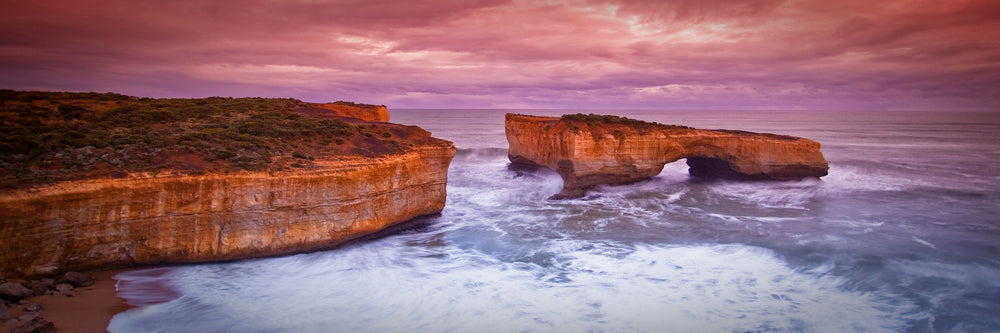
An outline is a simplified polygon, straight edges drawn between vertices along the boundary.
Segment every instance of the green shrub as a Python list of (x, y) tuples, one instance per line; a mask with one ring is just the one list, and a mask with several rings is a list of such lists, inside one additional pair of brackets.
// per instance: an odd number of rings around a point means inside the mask
[(212, 153), (214, 158), (222, 160), (228, 160), (237, 156), (236, 152), (235, 152), (228, 148), (223, 147), (221, 148), (215, 148), (211, 149), (211, 153)]
[[(216, 164), (205, 166), (207, 172), (219, 168), (258, 170), (281, 167), (271, 165), (271, 152), (292, 151), (295, 158), (311, 159), (332, 143), (340, 145), (348, 144), (354, 136), (371, 137), (374, 132), (388, 139), (392, 134), (373, 125), (355, 126), (342, 120), (309, 117), (295, 112), (304, 102), (293, 99), (213, 97), (201, 99), (167, 99), (137, 98), (118, 94), (31, 92), (0, 90), (0, 110), (4, 116), (0, 120), (0, 161), (9, 176), (0, 180), (33, 183), (59, 179), (73, 170), (94, 169), (94, 163), (105, 162), (131, 172), (177, 167), (162, 159), (163, 154), (195, 154)], [(371, 108), (375, 105), (341, 102), (346, 105)], [(380, 144), (370, 140), (361, 140), (360, 145), (375, 145)], [(187, 172), (202, 170), (197, 167)]]

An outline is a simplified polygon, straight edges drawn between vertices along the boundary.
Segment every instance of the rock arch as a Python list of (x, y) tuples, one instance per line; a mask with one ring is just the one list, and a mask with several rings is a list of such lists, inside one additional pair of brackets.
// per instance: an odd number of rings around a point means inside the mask
[(739, 179), (789, 180), (825, 176), (829, 167), (820, 150), (820, 144), (808, 139), (782, 135), (725, 130), (705, 130), (679, 126), (657, 124), (613, 116), (589, 115), (568, 115), (561, 117), (543, 117), (524, 115), (506, 114), (505, 129), (509, 147), (509, 158), (514, 167), (546, 167), (556, 171), (563, 177), (563, 190), (552, 198), (570, 198), (583, 196), (589, 188), (605, 184), (626, 184), (648, 179), (660, 173), (665, 164), (686, 158), (690, 173), (694, 176)]

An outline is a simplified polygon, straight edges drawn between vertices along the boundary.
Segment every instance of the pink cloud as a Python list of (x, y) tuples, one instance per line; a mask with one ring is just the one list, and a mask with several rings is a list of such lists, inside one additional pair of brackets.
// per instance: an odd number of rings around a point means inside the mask
[(1000, 5), (990, 0), (948, 1), (848, 1), (714, 0), (710, 1), (586, 0), (555, 2), (509, 1), (242, 1), (56, 0), (0, 3), (0, 71), (0, 87), (18, 89), (112, 91), (145, 96), (195, 97), (216, 95), (294, 97), (310, 101), (349, 100), (387, 104), (391, 107), (450, 107), (826, 109), (998, 109), (1000, 96)]

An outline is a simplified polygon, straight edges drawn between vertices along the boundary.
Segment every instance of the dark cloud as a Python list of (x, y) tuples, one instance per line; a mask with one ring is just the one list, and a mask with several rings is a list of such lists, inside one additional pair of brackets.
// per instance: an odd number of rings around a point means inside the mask
[(987, 0), (945, 1), (836, 1), (736, 0), (665, 1), (653, 0), (497, 1), (248, 0), (244, 1), (56, 0), (0, 3), (0, 87), (19, 89), (113, 91), (146, 96), (288, 96), (317, 101), (347, 99), (388, 104), (392, 107), (544, 107), (799, 108), (998, 109), (1000, 99), (1000, 3)]

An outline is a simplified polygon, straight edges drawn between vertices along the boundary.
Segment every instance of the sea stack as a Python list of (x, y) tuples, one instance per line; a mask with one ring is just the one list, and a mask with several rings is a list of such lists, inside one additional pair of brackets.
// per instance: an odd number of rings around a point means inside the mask
[[(289, 99), (143, 99), (113, 94), (39, 93), (3, 91), (3, 107), (20, 113), (9, 115), (8, 131), (18, 131), (16, 121), (60, 124), (80, 133), (67, 139), (38, 138), (49, 146), (37, 146), (28, 131), (4, 143), (8, 149), (0, 169), (4, 188), (0, 190), (0, 275), (7, 277), (53, 276), (61, 272), (148, 264), (204, 262), (279, 255), (329, 248), (424, 215), (439, 214), (445, 204), (448, 165), (457, 150), (451, 142), (437, 139), (418, 127), (382, 122), (389, 118), (385, 107), (348, 103), (311, 104)], [(27, 146), (26, 153), (9, 154)]]
[(792, 136), (729, 130), (708, 130), (640, 121), (616, 116), (575, 114), (558, 117), (542, 117), (507, 113), (505, 123), (511, 166), (518, 168), (544, 167), (557, 171), (564, 181), (562, 191), (551, 198), (558, 199), (581, 197), (589, 189), (599, 185), (627, 184), (651, 178), (661, 172), (665, 164), (686, 158), (691, 176), (754, 180), (793, 180), (827, 175), (828, 165), (820, 150), (820, 144), (811, 140)]

